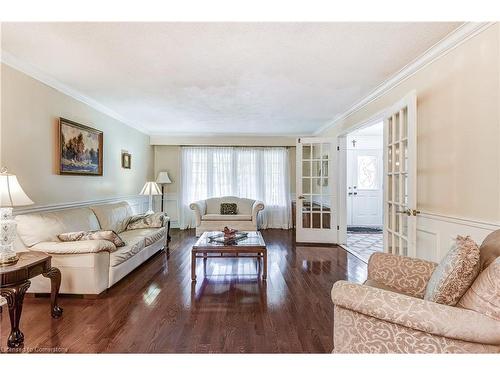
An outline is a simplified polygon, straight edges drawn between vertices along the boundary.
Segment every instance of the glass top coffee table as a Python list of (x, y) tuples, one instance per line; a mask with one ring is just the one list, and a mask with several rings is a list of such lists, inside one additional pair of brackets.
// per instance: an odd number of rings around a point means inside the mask
[[(208, 258), (256, 258), (259, 262), (259, 267), (262, 271), (262, 279), (266, 281), (267, 275), (267, 251), (265, 242), (260, 232), (255, 231), (251, 232), (245, 232), (249, 236), (236, 242), (227, 244), (211, 241), (209, 238), (223, 233), (221, 232), (204, 232), (192, 248), (191, 261), (192, 280), (196, 282), (196, 262), (198, 258), (203, 258), (205, 265)], [(261, 261), (263, 267), (260, 267)]]

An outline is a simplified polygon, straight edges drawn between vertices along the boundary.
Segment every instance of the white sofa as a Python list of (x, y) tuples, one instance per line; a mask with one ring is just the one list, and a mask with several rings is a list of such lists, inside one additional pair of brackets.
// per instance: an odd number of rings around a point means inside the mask
[[(190, 204), (190, 208), (194, 211), (196, 227), (196, 236), (200, 236), (204, 231), (220, 231), (226, 226), (234, 229), (246, 231), (257, 231), (257, 220), (258, 212), (264, 209), (264, 203), (261, 201), (231, 196), (220, 197), (210, 198), (205, 200), (201, 200)], [(221, 203), (237, 203), (237, 215), (220, 215), (220, 209)]]
[[(18, 215), (16, 219), (18, 226), (18, 236), (23, 243), (27, 250), (44, 252), (52, 255), (52, 265), (60, 269), (62, 276), (60, 293), (92, 295), (99, 294), (112, 286), (153, 255), (168, 246), (167, 239), (168, 235), (167, 226), (168, 220), (166, 216), (163, 228), (154, 228), (125, 230), (128, 219), (134, 213), (127, 202), (33, 214)], [(95, 240), (64, 242), (59, 241), (58, 235), (65, 232), (100, 230), (114, 230), (122, 238), (126, 245), (118, 248), (111, 242), (103, 240)], [(50, 293), (50, 283), (49, 279), (39, 276), (31, 280), (30, 293)]]

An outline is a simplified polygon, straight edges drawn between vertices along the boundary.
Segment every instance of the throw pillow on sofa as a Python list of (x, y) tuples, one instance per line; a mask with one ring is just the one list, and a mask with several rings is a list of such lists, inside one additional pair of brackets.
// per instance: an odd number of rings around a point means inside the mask
[(459, 301), (458, 306), (478, 312), (488, 316), (494, 319), (500, 320), (500, 257), (499, 257), (493, 262), (483, 271), (480, 274), (469, 289)]
[(154, 213), (152, 214), (141, 214), (130, 217), (127, 225), (126, 230), (142, 229), (149, 228), (161, 228), (163, 225), (164, 217), (164, 213)]
[(466, 292), (475, 280), (480, 270), (479, 249), (476, 243), (468, 236), (466, 237), (458, 236), (454, 245), (444, 258), (435, 269), (427, 285), (424, 297), (425, 300), (447, 305), (454, 306)]
[(220, 214), (223, 215), (236, 215), (238, 210), (237, 208), (237, 204), (235, 203), (221, 203), (220, 208)]
[(59, 239), (64, 242), (73, 241), (96, 240), (106, 240), (111, 242), (117, 247), (121, 247), (126, 246), (124, 242), (120, 237), (120, 236), (113, 231), (109, 230), (102, 230), (98, 231), (86, 231), (70, 232), (57, 235)]
[(485, 269), (496, 259), (500, 256), (500, 230), (496, 230), (488, 235), (481, 244), (480, 249), (480, 254), (481, 272)]

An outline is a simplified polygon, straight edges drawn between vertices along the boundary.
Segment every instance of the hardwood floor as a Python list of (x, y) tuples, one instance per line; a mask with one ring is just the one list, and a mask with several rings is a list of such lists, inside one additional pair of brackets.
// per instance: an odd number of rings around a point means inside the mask
[[(25, 335), (25, 351), (50, 352), (189, 353), (326, 353), (332, 350), (333, 307), (330, 297), (330, 290), (335, 281), (343, 279), (361, 282), (366, 278), (366, 264), (339, 247), (326, 247), (294, 246), (294, 232), (283, 230), (262, 230), (268, 249), (268, 282), (259, 281), (256, 271), (256, 260), (212, 259), (208, 261), (205, 279), (203, 275), (203, 261), (198, 261), (198, 282), (191, 283), (190, 266), (190, 250), (196, 239), (193, 231), (173, 230), (170, 256), (160, 252), (96, 300), (62, 296), (59, 301), (64, 310), (64, 316), (57, 321), (50, 318), (49, 298), (25, 298), (21, 327)], [(3, 308), (0, 325), (1, 350), (6, 352), (6, 341), (10, 329), (7, 309)]]

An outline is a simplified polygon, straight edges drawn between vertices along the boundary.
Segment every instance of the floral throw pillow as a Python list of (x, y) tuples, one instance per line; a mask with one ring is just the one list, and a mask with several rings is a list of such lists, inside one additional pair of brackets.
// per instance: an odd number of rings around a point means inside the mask
[(435, 269), (427, 285), (424, 297), (425, 300), (447, 305), (454, 306), (466, 292), (475, 280), (480, 270), (479, 246), (468, 236), (466, 237), (458, 236), (454, 245), (444, 258)]
[(164, 213), (154, 213), (152, 214), (141, 214), (132, 216), (129, 220), (127, 225), (126, 230), (142, 229), (149, 228), (161, 228), (163, 225), (164, 217), (165, 217)]
[(235, 203), (221, 203), (220, 208), (220, 214), (223, 215), (236, 215), (237, 213), (237, 204)]
[(58, 235), (59, 239), (64, 242), (73, 241), (96, 240), (106, 240), (112, 242), (116, 247), (120, 247), (125, 246), (125, 244), (118, 234), (111, 230), (101, 230), (99, 231), (85, 231), (71, 232), (65, 233)]

